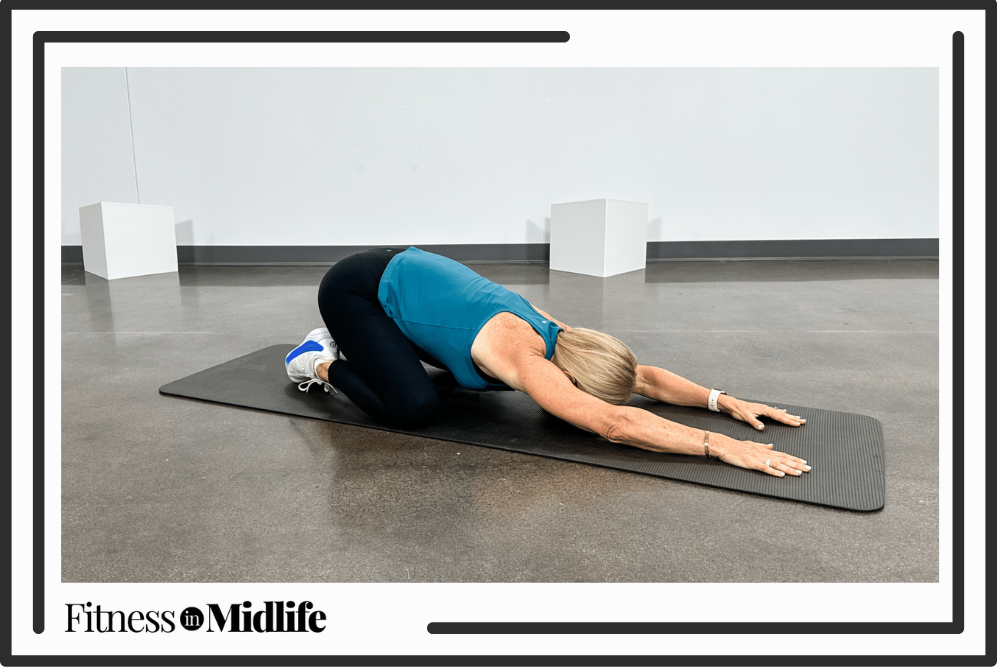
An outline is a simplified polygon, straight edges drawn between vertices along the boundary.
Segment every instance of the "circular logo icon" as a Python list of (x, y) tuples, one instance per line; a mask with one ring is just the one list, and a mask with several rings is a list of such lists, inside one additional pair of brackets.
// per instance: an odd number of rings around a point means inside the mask
[(196, 607), (188, 607), (181, 612), (180, 619), (180, 623), (186, 630), (193, 631), (198, 629), (204, 624), (204, 615), (202, 611)]

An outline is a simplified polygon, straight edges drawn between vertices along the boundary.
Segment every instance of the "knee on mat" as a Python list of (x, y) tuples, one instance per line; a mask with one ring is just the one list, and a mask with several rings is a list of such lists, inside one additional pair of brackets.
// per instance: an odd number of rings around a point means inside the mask
[(396, 407), (392, 412), (394, 418), (400, 425), (415, 426), (426, 424), (437, 411), (440, 405), (440, 401), (436, 392), (414, 395), (402, 405)]

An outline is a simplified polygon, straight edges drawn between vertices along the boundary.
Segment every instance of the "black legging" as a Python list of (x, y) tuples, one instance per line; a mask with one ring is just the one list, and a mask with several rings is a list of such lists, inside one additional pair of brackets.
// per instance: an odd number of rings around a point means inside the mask
[(328, 373), (330, 383), (371, 416), (403, 425), (419, 425), (427, 422), (440, 405), (437, 389), (421, 363), (421, 359), (432, 365), (443, 368), (442, 364), (414, 346), (385, 312), (378, 299), (378, 288), (383, 273), (389, 262), (402, 249), (376, 249), (350, 256), (336, 263), (326, 274), (319, 287), (318, 303), (321, 316), (336, 343), (346, 357), (331, 364)]

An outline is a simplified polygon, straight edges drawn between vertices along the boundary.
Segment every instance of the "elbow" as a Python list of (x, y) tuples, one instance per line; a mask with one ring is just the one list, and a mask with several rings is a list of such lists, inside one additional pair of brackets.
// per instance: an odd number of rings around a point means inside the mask
[(609, 441), (620, 444), (627, 444), (630, 438), (630, 417), (628, 411), (624, 410), (616, 410), (610, 417), (605, 424), (600, 435)]

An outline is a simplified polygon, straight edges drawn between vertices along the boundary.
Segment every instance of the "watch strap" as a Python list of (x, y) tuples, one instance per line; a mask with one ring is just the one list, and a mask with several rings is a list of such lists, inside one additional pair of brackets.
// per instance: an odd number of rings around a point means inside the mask
[(708, 403), (708, 407), (710, 411), (716, 412), (720, 412), (718, 405), (718, 397), (723, 394), (726, 394), (726, 391), (716, 389), (712, 388), (710, 393)]

